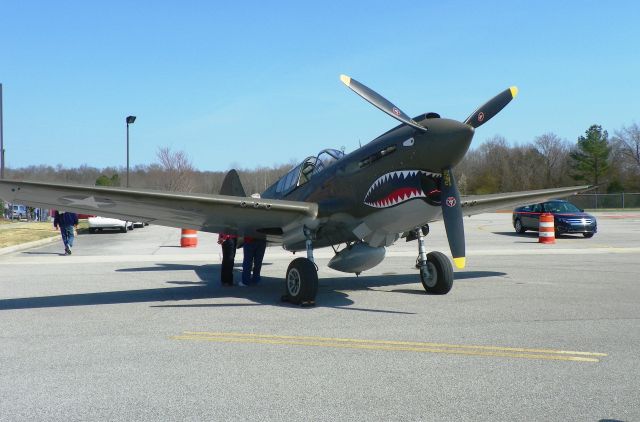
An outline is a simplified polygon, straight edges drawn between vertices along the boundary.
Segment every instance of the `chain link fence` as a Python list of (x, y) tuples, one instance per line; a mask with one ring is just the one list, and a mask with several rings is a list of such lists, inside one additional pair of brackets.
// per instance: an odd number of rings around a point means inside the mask
[(578, 207), (584, 209), (601, 209), (614, 208), (618, 209), (633, 208), (640, 208), (640, 193), (624, 193), (606, 194), (594, 193), (578, 194), (567, 199)]

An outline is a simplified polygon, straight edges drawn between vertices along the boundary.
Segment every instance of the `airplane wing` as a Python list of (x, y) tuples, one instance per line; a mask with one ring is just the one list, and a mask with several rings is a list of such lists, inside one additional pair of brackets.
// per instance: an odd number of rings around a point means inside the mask
[(272, 240), (276, 241), (286, 228), (299, 227), (317, 217), (318, 205), (314, 203), (221, 195), (174, 193), (106, 187), (95, 187), (19, 181), (0, 180), (0, 198), (12, 203), (26, 204), (30, 206), (55, 209), (122, 219), (128, 221), (139, 221), (179, 228), (195, 229), (201, 231), (217, 233), (221, 232), (258, 237), (272, 236)]
[(469, 216), (486, 212), (528, 204), (540, 202), (555, 198), (562, 198), (566, 197), (595, 188), (595, 186), (575, 186), (570, 187), (547, 189), (504, 193), (481, 195), (461, 196), (461, 203), (463, 214)]

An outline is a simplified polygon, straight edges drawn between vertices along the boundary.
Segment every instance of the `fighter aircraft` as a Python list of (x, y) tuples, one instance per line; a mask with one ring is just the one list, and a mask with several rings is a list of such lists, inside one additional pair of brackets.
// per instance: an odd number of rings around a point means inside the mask
[(587, 190), (588, 185), (552, 189), (461, 197), (452, 170), (463, 158), (469, 147), (475, 131), (502, 110), (518, 93), (516, 86), (508, 88), (481, 106), (462, 122), (444, 118), (433, 111), (411, 118), (388, 100), (354, 79), (341, 74), (340, 79), (348, 88), (401, 123), (350, 154), (330, 148), (308, 157), (262, 193), (260, 198), (246, 196), (236, 172), (232, 170), (226, 175), (220, 195), (173, 193), (124, 188), (93, 187), (22, 181), (0, 180), (0, 197), (10, 202), (88, 213), (173, 227), (262, 238), (291, 252), (306, 251), (306, 256), (293, 259), (285, 274), (285, 298), (296, 304), (314, 304), (318, 286), (318, 277), (313, 255), (313, 249), (331, 246), (336, 254), (327, 265), (338, 271), (358, 274), (379, 264), (384, 260), (386, 248), (402, 237), (418, 241), (416, 265), (422, 285), (428, 293), (445, 294), (452, 290), (453, 268), (449, 259), (439, 251), (427, 253), (425, 240), (430, 222), (443, 219), (453, 261), (459, 269), (465, 267), (465, 245), (463, 215), (471, 215), (511, 206), (565, 196)]

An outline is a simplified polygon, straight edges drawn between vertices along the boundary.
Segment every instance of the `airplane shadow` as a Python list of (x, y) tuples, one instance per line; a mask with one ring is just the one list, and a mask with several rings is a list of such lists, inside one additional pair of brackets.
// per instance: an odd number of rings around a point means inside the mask
[[(169, 280), (165, 283), (175, 286), (158, 288), (34, 297), (6, 299), (0, 299), (0, 311), (5, 310), (28, 309), (136, 303), (155, 303), (150, 307), (163, 308), (206, 307), (282, 306), (294, 309), (312, 309), (289, 304), (280, 300), (284, 292), (284, 283), (281, 278), (263, 277), (259, 284), (246, 287), (223, 287), (220, 282), (220, 264), (194, 265), (164, 263), (149, 267), (130, 268), (115, 270), (119, 272), (180, 271), (194, 271), (200, 281)], [(349, 297), (348, 291), (373, 290), (384, 287), (412, 284), (414, 289), (399, 289), (386, 291), (392, 293), (427, 295), (421, 285), (417, 273), (374, 276), (320, 278), (316, 307), (332, 308), (356, 311), (407, 314), (407, 312), (373, 309), (357, 308)], [(506, 273), (487, 271), (455, 272), (455, 280), (472, 280), (487, 277), (499, 277)], [(188, 303), (178, 304), (174, 302), (198, 300), (209, 299), (214, 303)], [(241, 271), (235, 269), (234, 276), (237, 283), (241, 278)], [(242, 299), (243, 303), (228, 303), (229, 298)], [(225, 299), (224, 303), (215, 303), (216, 299)], [(171, 304), (158, 304), (158, 302), (172, 302)], [(248, 299), (251, 303), (244, 303)]]

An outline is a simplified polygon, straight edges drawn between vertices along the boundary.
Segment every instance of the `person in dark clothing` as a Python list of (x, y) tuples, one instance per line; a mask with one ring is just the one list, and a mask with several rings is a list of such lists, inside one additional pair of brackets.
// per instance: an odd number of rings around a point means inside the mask
[(71, 212), (60, 212), (56, 211), (54, 219), (54, 226), (56, 229), (60, 229), (62, 239), (65, 249), (65, 255), (71, 255), (71, 247), (73, 247), (74, 239), (74, 232), (77, 227), (78, 223), (78, 218), (76, 214)]
[(243, 261), (243, 265), (242, 282), (241, 286), (245, 286), (251, 284), (257, 284), (261, 278), (260, 274), (263, 260), (266, 249), (266, 240), (262, 239), (256, 239), (249, 237), (244, 238), (243, 252), (244, 256)]
[(233, 286), (233, 272), (237, 241), (237, 236), (219, 233), (218, 244), (222, 245), (222, 253), (223, 255), (221, 269), (221, 281), (223, 286)]

